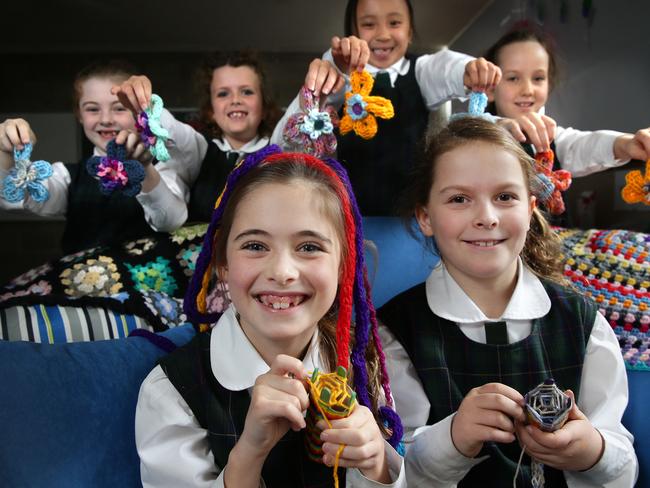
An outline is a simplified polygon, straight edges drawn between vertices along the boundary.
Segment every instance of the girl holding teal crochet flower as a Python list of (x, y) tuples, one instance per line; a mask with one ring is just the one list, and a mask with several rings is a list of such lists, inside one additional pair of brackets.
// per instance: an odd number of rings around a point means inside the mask
[[(145, 222), (143, 209), (134, 198), (117, 193), (106, 195), (101, 192), (97, 182), (86, 173), (85, 162), (89, 155), (84, 155), (83, 162), (76, 164), (53, 163), (51, 176), (42, 179), (38, 183), (47, 194), (47, 198), (40, 198), (44, 193), (22, 192), (22, 197), (11, 201), (0, 199), (0, 209), (25, 210), (44, 216), (63, 215), (67, 218), (62, 243), (63, 253), (69, 253), (99, 245), (109, 245), (153, 233)], [(138, 159), (146, 167), (150, 166), (151, 158), (135, 132), (135, 120), (131, 114), (110, 91), (112, 85), (126, 80), (133, 72), (132, 66), (124, 62), (113, 61), (104, 63), (95, 63), (81, 70), (74, 80), (74, 113), (81, 124), (86, 137), (94, 145), (93, 156), (106, 156), (107, 144), (112, 140), (124, 146), (124, 151), (130, 159)], [(14, 165), (13, 150), (22, 151), (27, 144), (36, 145), (36, 137), (27, 121), (23, 119), (8, 119), (0, 124), (0, 187)]]
[[(265, 147), (271, 142), (281, 143), (282, 134), (274, 129), (280, 113), (270, 98), (262, 65), (256, 55), (248, 52), (216, 54), (205, 61), (199, 72), (199, 86), (201, 93), (200, 114), (203, 134), (190, 125), (178, 121), (165, 109), (160, 116), (160, 126), (169, 132), (168, 148), (171, 161), (156, 166), (156, 172), (150, 180), (151, 186), (136, 198), (145, 206), (146, 219), (154, 229), (164, 231), (174, 230), (186, 222), (206, 222), (210, 220), (215, 201), (230, 170), (244, 156)], [(134, 76), (114, 88), (113, 92), (135, 113), (149, 107), (153, 93), (152, 84), (146, 76)], [(331, 90), (338, 79), (338, 73), (326, 62), (318, 60), (310, 65), (307, 77), (317, 89)]]

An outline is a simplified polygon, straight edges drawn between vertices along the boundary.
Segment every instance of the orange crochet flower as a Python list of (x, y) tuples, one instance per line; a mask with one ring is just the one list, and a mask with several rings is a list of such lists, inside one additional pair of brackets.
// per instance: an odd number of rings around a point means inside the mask
[(565, 207), (561, 192), (566, 191), (571, 184), (572, 180), (571, 172), (564, 170), (559, 170), (553, 171), (554, 154), (552, 150), (551, 151), (539, 152), (535, 155), (535, 168), (538, 178), (548, 187), (546, 192), (540, 199), (546, 206), (549, 212), (554, 215), (559, 215), (565, 211)]
[(625, 202), (630, 204), (637, 203), (643, 203), (646, 205), (650, 205), (650, 159), (646, 163), (645, 176), (643, 176), (640, 170), (629, 171), (626, 175), (626, 183), (621, 192), (622, 197)]
[(385, 98), (377, 96), (369, 96), (374, 84), (374, 79), (367, 71), (359, 72), (355, 71), (350, 75), (351, 91), (345, 94), (345, 100), (344, 115), (340, 122), (339, 130), (341, 135), (345, 135), (353, 129), (356, 134), (365, 139), (371, 139), (376, 135), (378, 127), (376, 117), (387, 119), (394, 117), (394, 109), (391, 101)]

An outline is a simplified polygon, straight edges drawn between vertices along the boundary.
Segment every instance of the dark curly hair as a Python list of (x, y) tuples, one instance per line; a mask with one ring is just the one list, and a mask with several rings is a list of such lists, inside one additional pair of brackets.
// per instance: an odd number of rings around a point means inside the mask
[(282, 115), (278, 106), (272, 101), (262, 63), (255, 51), (247, 51), (223, 52), (217, 52), (208, 56), (199, 68), (196, 77), (196, 88), (199, 98), (199, 119), (207, 136), (219, 138), (224, 134), (214, 119), (211, 98), (211, 86), (214, 70), (224, 66), (236, 67), (245, 66), (250, 67), (258, 76), (260, 84), (262, 100), (262, 119), (257, 133), (267, 137), (271, 135), (276, 124)]

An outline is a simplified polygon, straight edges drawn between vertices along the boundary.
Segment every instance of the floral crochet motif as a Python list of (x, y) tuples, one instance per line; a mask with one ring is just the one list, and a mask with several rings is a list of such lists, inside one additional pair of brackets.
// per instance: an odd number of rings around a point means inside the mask
[(567, 190), (571, 184), (572, 180), (571, 173), (565, 170), (559, 170), (553, 171), (554, 151), (538, 152), (535, 157), (535, 170), (544, 187), (544, 189), (539, 196), (540, 201), (545, 205), (550, 213), (554, 215), (562, 214), (565, 210), (564, 202), (560, 192)]
[(365, 139), (371, 139), (376, 135), (378, 128), (376, 117), (387, 119), (394, 117), (394, 109), (391, 101), (385, 98), (377, 96), (370, 96), (374, 83), (374, 79), (367, 71), (359, 72), (355, 71), (350, 75), (351, 91), (345, 94), (345, 100), (344, 115), (341, 120), (339, 129), (341, 134), (344, 135), (353, 130), (356, 134)]
[(150, 290), (160, 292), (165, 292), (171, 296), (178, 287), (170, 269), (168, 260), (159, 255), (154, 262), (150, 262), (143, 265), (131, 265), (125, 262), (125, 266), (129, 269), (132, 278), (135, 283), (135, 287), (138, 291), (143, 292)]
[(127, 160), (125, 145), (117, 145), (113, 139), (107, 144), (107, 156), (94, 156), (89, 159), (86, 164), (86, 169), (91, 176), (99, 180), (100, 184), (100, 191), (104, 194), (110, 194), (116, 191), (121, 191), (127, 196), (135, 196), (140, 192), (142, 182), (144, 179), (144, 169), (140, 162), (136, 160)]
[(178, 253), (176, 257), (179, 261), (180, 264), (183, 268), (185, 276), (191, 276), (194, 272), (197, 260), (202, 247), (202, 245), (192, 244), (187, 248), (182, 250)]
[(5, 287), (10, 289), (25, 285), (33, 281), (37, 278), (44, 275), (48, 272), (52, 270), (52, 266), (48, 263), (45, 264), (29, 270), (15, 278)]
[(320, 111), (319, 103), (312, 91), (303, 86), (300, 92), (301, 111), (291, 116), (287, 122), (283, 136), (288, 145), (298, 152), (306, 152), (320, 158), (334, 155), (337, 146), (336, 139), (333, 131), (338, 124), (338, 117), (333, 107), (327, 106), (324, 111)]
[(138, 114), (136, 122), (136, 127), (144, 144), (158, 161), (167, 161), (170, 157), (169, 153), (165, 145), (165, 143), (169, 137), (169, 132), (163, 128), (160, 122), (160, 118), (163, 108), (163, 102), (160, 96), (152, 93), (150, 106), (146, 109)]
[(122, 285), (119, 281), (120, 275), (112, 258), (100, 255), (98, 259), (89, 259), (84, 263), (77, 263), (71, 268), (67, 268), (59, 275), (62, 284), (66, 286), (65, 291), (66, 294), (76, 298), (84, 296), (107, 297), (117, 294), (121, 290)]
[(124, 249), (131, 255), (141, 255), (148, 251), (154, 247), (156, 243), (153, 239), (149, 238), (142, 238), (128, 243), (124, 245)]
[(208, 227), (208, 224), (195, 224), (197, 225), (186, 226), (178, 229), (170, 234), (172, 242), (179, 244), (183, 244), (187, 240), (193, 240), (199, 237), (203, 237), (207, 231)]
[(14, 148), (13, 152), (15, 165), (4, 179), (4, 185), (2, 194), (3, 198), (9, 202), (14, 203), (24, 200), (26, 191), (32, 199), (37, 202), (43, 202), (49, 199), (49, 192), (41, 182), (53, 175), (53, 171), (49, 162), (41, 160), (33, 162), (30, 160), (32, 149), (31, 143), (26, 143), (22, 151)]
[(187, 318), (182, 309), (182, 300), (171, 297), (165, 293), (148, 290), (142, 293), (146, 305), (149, 310), (160, 319), (161, 322), (168, 327), (174, 327), (182, 324), (186, 322)]
[(646, 161), (645, 176), (643, 176), (640, 170), (629, 171), (626, 175), (626, 183), (621, 192), (622, 197), (625, 202), (630, 204), (637, 203), (643, 203), (646, 205), (650, 205), (650, 160)]
[(11, 298), (30, 295), (38, 295), (42, 296), (47, 295), (51, 293), (52, 289), (51, 285), (47, 281), (41, 280), (36, 283), (34, 283), (26, 289), (13, 292), (7, 293), (0, 295), (0, 302), (6, 301)]

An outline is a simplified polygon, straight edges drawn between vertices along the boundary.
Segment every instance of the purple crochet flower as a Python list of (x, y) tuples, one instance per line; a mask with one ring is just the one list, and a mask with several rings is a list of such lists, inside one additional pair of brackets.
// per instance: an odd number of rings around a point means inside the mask
[(320, 158), (330, 156), (335, 153), (337, 145), (334, 128), (338, 126), (339, 121), (335, 110), (331, 106), (327, 106), (324, 111), (320, 110), (319, 104), (312, 91), (303, 86), (300, 92), (302, 110), (290, 117), (285, 127), (283, 136), (286, 143), (295, 151), (308, 153)]

